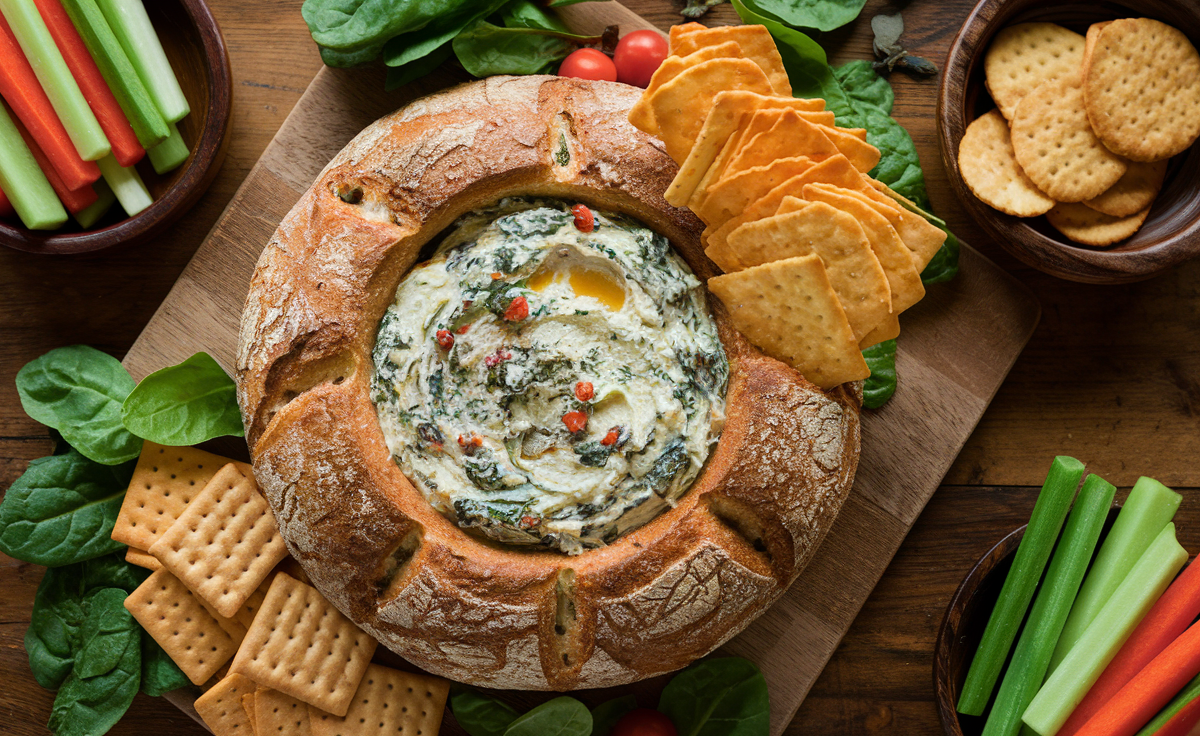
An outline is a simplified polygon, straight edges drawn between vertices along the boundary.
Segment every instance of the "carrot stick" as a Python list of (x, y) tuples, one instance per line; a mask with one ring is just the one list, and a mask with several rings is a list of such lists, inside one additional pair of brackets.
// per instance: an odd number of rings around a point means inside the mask
[(22, 138), (37, 162), (61, 202), (69, 213), (74, 214), (79, 212), (96, 202), (98, 196), (90, 184), (74, 191), (68, 189), (54, 170), (45, 154), (33, 139), (29, 132), (19, 120), (13, 120)]
[(48, 29), (111, 145), (113, 155), (122, 166), (132, 166), (144, 156), (145, 152), (113, 93), (59, 0), (34, 0)]
[(1148, 613), (1065, 724), (1060, 732), (1062, 736), (1074, 735), (1108, 701), (1155, 657), (1184, 632), (1200, 613), (1200, 564), (1190, 564)]
[[(1200, 675), (1190, 681), (1151, 721), (1138, 732), (1137, 736), (1156, 736), (1164, 731), (1169, 724), (1186, 709), (1200, 701)], [(1175, 733), (1187, 733), (1187, 730)]]
[(75, 189), (89, 184), (100, 178), (100, 170), (95, 162), (85, 161), (80, 157), (28, 61), (21, 50), (4, 17), (0, 14), (0, 94), (11, 107), (16, 116), (24, 123), (52, 162), (56, 171), (68, 188)]
[(2, 190), (0, 190), (0, 217), (11, 217), (16, 214), (14, 209)]

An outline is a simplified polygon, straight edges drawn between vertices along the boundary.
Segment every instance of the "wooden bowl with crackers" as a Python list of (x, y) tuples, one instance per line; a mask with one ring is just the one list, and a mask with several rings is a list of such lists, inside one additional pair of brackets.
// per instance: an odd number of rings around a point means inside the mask
[(1047, 4), (1033, 0), (982, 0), (972, 11), (949, 50), (939, 94), (938, 114), (941, 151), (950, 181), (970, 214), (1008, 251), (1028, 265), (1061, 278), (1088, 283), (1124, 283), (1147, 279), (1200, 254), (1200, 200), (1195, 183), (1200, 177), (1200, 54), (1200, 5), (1179, 0), (1108, 0), (1090, 3)]

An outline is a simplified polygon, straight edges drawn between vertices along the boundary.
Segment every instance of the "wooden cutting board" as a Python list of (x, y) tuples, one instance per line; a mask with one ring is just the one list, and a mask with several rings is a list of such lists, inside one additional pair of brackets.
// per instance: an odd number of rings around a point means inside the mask
[[(1015, 279), (969, 247), (963, 247), (960, 274), (953, 282), (930, 287), (926, 299), (904, 315), (897, 362), (900, 384), (895, 397), (881, 410), (863, 412), (861, 459), (853, 490), (821, 548), (785, 597), (720, 651), (752, 659), (762, 668), (770, 689), (773, 736), (784, 730), (1003, 381), (1039, 321), (1040, 308), (1033, 296)], [(240, 316), (255, 262), (277, 225), (328, 162), (367, 124), (418, 97), (462, 80), (449, 72), (438, 72), (396, 92), (384, 92), (383, 71), (321, 69), (124, 360), (135, 379), (205, 350), (232, 372)], [(595, 2), (561, 8), (565, 21), (578, 32), (592, 33), (617, 22), (624, 31), (654, 27), (616, 2)], [(653, 705), (665, 678), (625, 689), (639, 694), (643, 705)], [(580, 694), (589, 705), (621, 691)], [(531, 703), (545, 698), (536, 694), (512, 694), (515, 702)], [(174, 702), (191, 712), (187, 696), (176, 692)], [(464, 733), (451, 721), (442, 733)]]

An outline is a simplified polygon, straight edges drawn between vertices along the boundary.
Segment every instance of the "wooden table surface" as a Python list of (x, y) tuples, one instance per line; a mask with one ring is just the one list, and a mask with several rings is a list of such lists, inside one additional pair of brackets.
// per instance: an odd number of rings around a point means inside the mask
[[(1120, 287), (1095, 287), (1060, 281), (1017, 264), (970, 222), (948, 187), (936, 140), (936, 80), (915, 81), (897, 72), (895, 115), (916, 140), (934, 208), (958, 235), (1028, 283), (1042, 303), (1043, 321), (982, 421), (792, 723), (788, 733), (854, 734), (893, 730), (909, 735), (939, 732), (930, 674), (933, 642), (948, 598), (975, 559), (1027, 516), (1048, 464), (1056, 453), (1077, 456), (1124, 491), (1142, 474), (1152, 475), (1185, 493), (1178, 519), (1182, 541), (1194, 552), (1200, 549), (1200, 303), (1200, 261), (1154, 280)], [(33, 458), (49, 454), (52, 447), (44, 429), (23, 414), (12, 380), (22, 364), (57, 346), (83, 342), (123, 356), (321, 64), (299, 13), (300, 0), (209, 0), (230, 49), (235, 87), (231, 142), (224, 166), (207, 196), (166, 236), (143, 246), (88, 258), (54, 259), (0, 250), (0, 488), (6, 488)], [(0, 557), (0, 733), (12, 736), (44, 735), (53, 695), (38, 686), (29, 672), (23, 641), (41, 568)], [(898, 5), (872, 0), (852, 26), (817, 38), (838, 62), (870, 56), (869, 17), (903, 7), (907, 48), (940, 64), (973, 0), (916, 0)], [(140, 696), (112, 734), (201, 734), (205, 732), (163, 700)], [(679, 21), (680, 0), (621, 0), (663, 29)], [(737, 22), (731, 8), (722, 5), (704, 19), (709, 24)]]

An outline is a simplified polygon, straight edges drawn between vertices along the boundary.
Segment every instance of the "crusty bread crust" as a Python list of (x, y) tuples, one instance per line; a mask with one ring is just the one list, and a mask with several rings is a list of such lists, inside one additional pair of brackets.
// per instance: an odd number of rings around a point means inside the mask
[[(472, 537), (435, 511), (403, 475), (388, 452), (369, 393), (373, 344), (379, 320), (421, 247), (463, 213), (509, 195), (547, 195), (631, 214), (666, 236), (702, 280), (717, 273), (699, 245), (700, 221), (661, 197), (677, 169), (658, 141), (634, 129), (625, 118), (641, 91), (624, 85), (553, 77), (495, 77), (424, 98), (369, 126), (335, 158), (281, 224), (259, 261), (243, 315), (237, 365), (238, 393), (256, 472), (290, 550), (325, 597), (382, 643), (431, 673), (482, 686), (556, 690), (613, 686), (677, 669), (720, 646), (762, 612), (795, 580), (831, 526), (851, 486), (859, 454), (859, 397), (849, 385), (823, 393), (791, 368), (760, 353), (731, 327), (719, 302), (710, 300), (730, 363), (726, 427), (706, 467), (676, 507), (606, 547), (570, 557), (551, 551), (525, 551)], [(570, 149), (569, 162), (554, 155), (564, 144)]]

